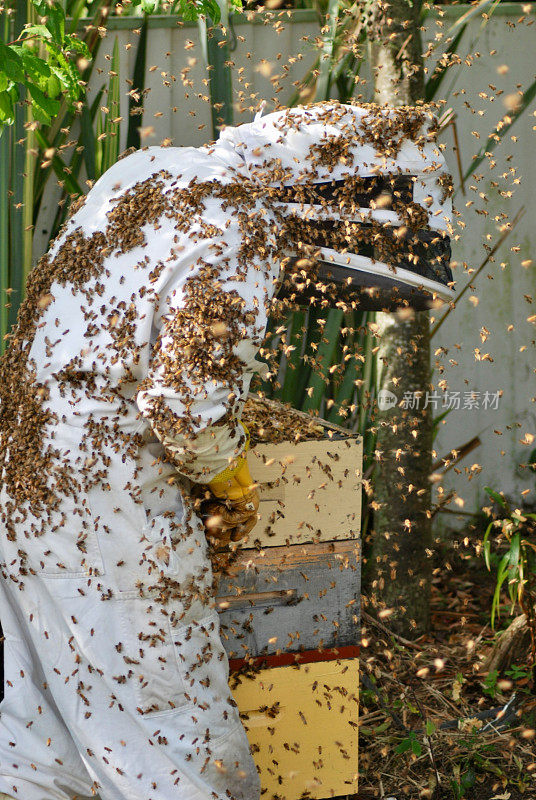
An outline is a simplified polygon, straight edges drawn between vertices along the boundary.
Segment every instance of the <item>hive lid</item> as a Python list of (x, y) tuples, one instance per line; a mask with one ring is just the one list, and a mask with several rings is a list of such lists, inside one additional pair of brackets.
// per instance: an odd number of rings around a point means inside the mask
[[(334, 250), (323, 248), (315, 264), (314, 275), (306, 275), (303, 270), (288, 271), (277, 294), (278, 299), (302, 305), (311, 299), (336, 302), (341, 300), (357, 304), (360, 310), (394, 310), (403, 306), (421, 310), (454, 300), (454, 290), (436, 278), (431, 267), (426, 275), (399, 266), (395, 268), (385, 263), (361, 255), (350, 253), (338, 253)], [(294, 261), (299, 260), (294, 253)]]

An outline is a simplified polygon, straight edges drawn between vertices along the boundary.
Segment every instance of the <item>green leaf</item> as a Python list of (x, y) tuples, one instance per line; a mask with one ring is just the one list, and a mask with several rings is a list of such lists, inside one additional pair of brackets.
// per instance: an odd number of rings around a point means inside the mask
[(505, 500), (499, 493), (485, 485), (484, 490), (488, 495), (492, 499), (504, 508), (506, 508), (507, 504)]
[(395, 749), (395, 753), (402, 754), (409, 751), (412, 747), (412, 738), (405, 738)]
[(413, 738), (411, 742), (411, 748), (413, 753), (418, 757), (420, 757), (422, 753), (422, 747), (420, 743), (417, 739)]
[(462, 774), (461, 779), (461, 787), (465, 790), (472, 788), (476, 782), (476, 775), (475, 771), (470, 767), (466, 772)]
[[(59, 179), (64, 182), (65, 188), (69, 193), (79, 195), (84, 194), (83, 190), (73, 176), (73, 175), (66, 171), (66, 165), (62, 158), (56, 154), (53, 155), (52, 162), (54, 171)], [(44, 151), (50, 147), (50, 143), (40, 129), (36, 129), (35, 133), (38, 143)]]
[(179, 13), (185, 20), (192, 21), (196, 20), (203, 16), (210, 19), (214, 25), (219, 24), (221, 17), (221, 12), (218, 3), (214, 0), (181, 0), (174, 6), (174, 10), (178, 9)]
[(39, 15), (44, 18), (44, 24), (32, 26), (24, 31), (39, 28), (44, 28), (48, 35), (61, 45), (63, 41), (65, 33), (65, 13), (61, 4), (53, 0), (53, 3), (46, 0), (32, 0), (33, 5)]
[(430, 78), (426, 81), (425, 90), (425, 94), (426, 102), (431, 102), (437, 94), (442, 83), (450, 68), (450, 59), (447, 57), (456, 52), (462, 37), (466, 29), (466, 25), (463, 25), (451, 42), (445, 52), (446, 58), (444, 62), (440, 60)]
[(51, 63), (51, 68), (67, 91), (70, 99), (73, 101), (77, 100), (80, 94), (81, 88), (79, 84), (80, 75), (76, 66), (67, 59), (62, 51), (51, 43), (48, 48), (50, 53), (54, 60)]
[(31, 0), (32, 4), (39, 15), (40, 16), (45, 16), (48, 10), (48, 4), (47, 0)]
[(51, 117), (42, 107), (35, 103), (32, 103), (32, 112), (34, 119), (43, 125), (46, 126), (50, 125), (51, 121)]
[(2, 91), (0, 94), (0, 121), (4, 123), (12, 122), (14, 118), (14, 109), (12, 100), (10, 95), (8, 92)]
[(499, 616), (500, 602), (500, 595), (502, 587), (506, 579), (508, 574), (509, 555), (508, 553), (503, 556), (499, 565), (496, 586), (492, 602), (491, 619), (491, 625), (494, 629), (495, 615)]
[(59, 110), (60, 104), (59, 102), (48, 97), (36, 86), (30, 82), (26, 83), (29, 92), (30, 92), (35, 108), (36, 107), (46, 115), (47, 115), (49, 119), (57, 114)]
[(4, 72), (8, 78), (16, 82), (23, 82), (25, 78), (25, 74), (20, 56), (14, 51), (12, 47), (7, 46), (2, 42), (0, 40), (0, 72)]
[(55, 98), (60, 94), (61, 90), (61, 84), (56, 75), (52, 75), (48, 78), (47, 85), (47, 93), (50, 98)]
[(44, 24), (36, 24), (24, 28), (21, 35), (24, 35), (24, 39), (21, 41), (26, 41), (35, 37), (48, 39), (52, 38), (52, 34)]
[(52, 35), (53, 39), (60, 45), (63, 45), (65, 33), (65, 15), (63, 9), (57, 3), (53, 3), (53, 5), (49, 6), (46, 15), (46, 20), (45, 25)]
[(513, 537), (511, 543), (509, 553), (509, 566), (517, 568), (519, 563), (520, 553), (520, 541), (521, 537), (520, 533), (516, 533)]
[(64, 49), (70, 51), (75, 52), (86, 58), (88, 61), (92, 59), (92, 55), (90, 50), (88, 46), (85, 41), (79, 39), (73, 35), (68, 35), (65, 39), (64, 45)]
[(5, 73), (1, 72), (0, 72), (0, 92), (4, 92), (7, 88), (9, 83), (9, 81)]
[(453, 408), (448, 408), (433, 418), (432, 424), (433, 428), (433, 432), (432, 434), (433, 440), (434, 442), (441, 429), (441, 424), (444, 419), (452, 412)]
[(426, 735), (430, 737), (431, 736), (435, 733), (437, 729), (435, 724), (430, 720), (427, 720), (425, 725)]
[(66, 12), (70, 19), (70, 34), (77, 30), (79, 20), (81, 18), (86, 6), (87, 0), (76, 0), (72, 6), (68, 6)]
[(491, 550), (491, 544), (489, 538), (491, 531), (494, 527), (494, 523), (490, 522), (487, 526), (483, 541), (483, 547), (485, 562), (488, 570), (491, 570), (490, 558)]
[(29, 51), (22, 49), (21, 58), (24, 68), (29, 77), (36, 83), (44, 87), (51, 73), (50, 67), (45, 61)]
[(218, 25), (221, 20), (221, 9), (219, 3), (214, 0), (204, 0), (201, 5), (202, 13), (213, 22), (214, 25)]
[(497, 693), (497, 686), (498, 674), (499, 674), (497, 670), (491, 670), (485, 678), (483, 688), (483, 692), (490, 697), (494, 699)]
[(480, 0), (480, 2), (470, 8), (471, 9), (462, 15), (454, 22), (449, 30), (452, 31), (461, 26), (465, 26), (472, 18), (478, 15), (482, 15), (487, 9), (491, 5), (496, 1), (494, 0)]
[(383, 733), (388, 730), (391, 726), (392, 722), (390, 718), (387, 718), (383, 723), (379, 725), (374, 728), (374, 734), (377, 735)]

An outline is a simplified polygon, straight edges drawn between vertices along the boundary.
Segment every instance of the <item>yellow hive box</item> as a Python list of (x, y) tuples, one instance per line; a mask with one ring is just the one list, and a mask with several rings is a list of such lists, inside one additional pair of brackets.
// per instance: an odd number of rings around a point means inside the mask
[(344, 438), (330, 438), (294, 443), (258, 444), (251, 450), (250, 465), (253, 478), (259, 485), (260, 505), (259, 509), (260, 519), (244, 547), (250, 547), (256, 543), (264, 547), (358, 538), (360, 532), (362, 467), (362, 438), (348, 435)]
[(240, 710), (260, 775), (262, 788), (262, 800), (298, 800), (302, 796), (310, 798), (330, 798), (357, 793), (358, 767), (358, 724), (359, 662), (356, 657), (338, 660), (322, 661), (264, 669), (252, 678), (242, 676), (231, 680), (233, 694)]

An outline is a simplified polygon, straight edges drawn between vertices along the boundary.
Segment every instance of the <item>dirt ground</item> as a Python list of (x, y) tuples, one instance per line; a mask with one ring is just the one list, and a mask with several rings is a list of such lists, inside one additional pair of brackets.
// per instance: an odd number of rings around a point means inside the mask
[[(362, 619), (362, 669), (360, 743), (360, 800), (395, 798), (399, 800), (536, 800), (536, 696), (533, 691), (529, 652), (501, 674), (486, 674), (483, 666), (495, 640), (496, 632), (491, 630), (489, 616), (495, 581), (480, 562), (461, 550), (446, 556), (435, 571), (432, 593), (432, 632), (410, 644), (388, 632), (388, 620), (379, 621), (365, 596)], [(496, 714), (510, 702), (504, 726)], [(503, 612), (499, 627), (506, 627), (511, 619)]]

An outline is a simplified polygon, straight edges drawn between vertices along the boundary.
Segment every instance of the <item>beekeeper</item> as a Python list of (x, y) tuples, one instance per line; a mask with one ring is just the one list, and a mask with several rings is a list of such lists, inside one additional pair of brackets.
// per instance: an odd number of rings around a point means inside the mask
[[(107, 171), (75, 209), (51, 248), (32, 271), (17, 323), (0, 366), (0, 457), (2, 465), (0, 504), (0, 603), (5, 655), (5, 696), (0, 708), (0, 793), (25, 800), (60, 800), (98, 796), (103, 800), (258, 800), (260, 787), (246, 736), (228, 686), (228, 661), (220, 639), (207, 537), (221, 543), (240, 540), (257, 520), (258, 497), (247, 464), (248, 433), (239, 421), (282, 264), (288, 263), (284, 184), (329, 179), (331, 169), (354, 175), (364, 162), (353, 157), (366, 144), (368, 110), (326, 103), (304, 111), (280, 113), (225, 132), (214, 146), (199, 148), (148, 147), (127, 156)], [(208, 516), (203, 523), (193, 486), (204, 487)], [(413, 136), (420, 135), (425, 113), (420, 111)], [(280, 145), (295, 155), (282, 164)]]

